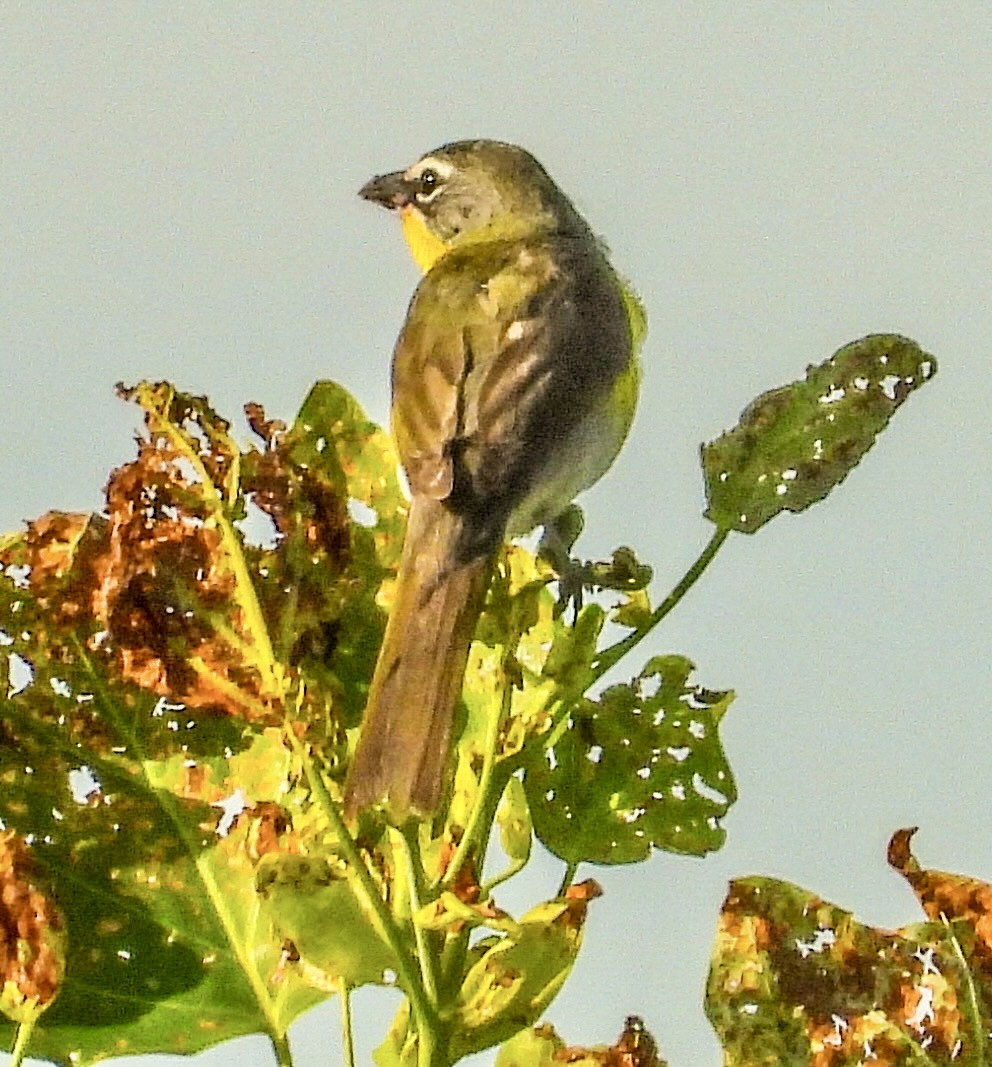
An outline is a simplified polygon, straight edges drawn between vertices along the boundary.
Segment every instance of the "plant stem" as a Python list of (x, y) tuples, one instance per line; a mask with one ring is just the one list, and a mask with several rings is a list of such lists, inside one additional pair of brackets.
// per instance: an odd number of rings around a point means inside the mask
[(587, 691), (634, 648), (674, 609), (703, 573), (729, 535), (730, 529), (718, 527), (700, 554), (679, 582), (643, 625), (621, 640), (599, 652), (594, 659), (590, 673), (578, 685), (564, 686), (553, 693), (546, 704), (549, 710), (553, 708), (553, 727), (542, 739), (543, 751), (552, 750), (567, 729), (571, 711)]
[(10, 1067), (22, 1067), (27, 1048), (34, 1026), (35, 1019), (31, 1018), (20, 1023), (17, 1028), (15, 1040), (11, 1053)]
[(646, 623), (622, 640), (600, 652), (594, 661), (591, 683), (597, 681), (650, 633), (678, 604), (704, 572), (731, 532), (729, 528), (717, 527), (706, 546), (679, 582), (651, 615)]
[(420, 966), (421, 976), (426, 993), (433, 1003), (437, 1004), (437, 958), (427, 941), (426, 932), (416, 923), (416, 915), (420, 908), (423, 899), (424, 879), (423, 865), (420, 856), (419, 844), (416, 837), (417, 831), (408, 824), (408, 828), (398, 832), (399, 843), (398, 848), (402, 853), (406, 861), (408, 888), (411, 899), (411, 918)]
[(412, 964), (407, 937), (396, 923), (339, 811), (338, 807), (328, 792), (319, 771), (314, 765), (305, 747), (288, 723), (285, 730), (291, 746), (299, 759), (318, 805), (334, 831), (340, 851), (355, 876), (356, 887), (377, 919), (381, 935), (392, 952), (400, 985), (409, 1000), (421, 1040), (425, 1040), (426, 1032), (436, 1029), (438, 1022), (436, 1009), (426, 992), (421, 976)]
[(578, 868), (578, 862), (567, 863), (557, 895), (559, 897), (563, 897), (566, 891), (573, 882)]
[(344, 1067), (355, 1067), (354, 1050), (349, 986), (342, 981), (339, 993), (341, 1018), (342, 1044)]
[(417, 1062), (417, 1067), (443, 1067), (442, 1063), (436, 1058), (436, 1046), (433, 1033), (426, 1028), (418, 1027)]
[(288, 1039), (285, 1035), (278, 1035), (270, 1033), (269, 1037), (273, 1047), (279, 1067), (293, 1067), (293, 1060), (289, 1044)]
[[(442, 885), (450, 885), (466, 862), (474, 846), (478, 845), (477, 854), (482, 859), (486, 849), (486, 842), (475, 841), (481, 830), (487, 834), (491, 830), (494, 810), (493, 795), (496, 791), (495, 773), (497, 762), (497, 750), (500, 730), (510, 711), (512, 699), (512, 685), (503, 669), (503, 688), (499, 712), (491, 718), (484, 745), (484, 760), (474, 804), (460, 841), (444, 876)], [(502, 792), (501, 787), (495, 799), (497, 803)], [(481, 869), (475, 873), (481, 879)]]

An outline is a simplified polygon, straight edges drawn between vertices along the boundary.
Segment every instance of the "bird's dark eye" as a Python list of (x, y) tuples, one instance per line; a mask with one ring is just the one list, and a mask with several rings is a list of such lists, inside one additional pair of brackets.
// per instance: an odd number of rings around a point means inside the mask
[(418, 196), (424, 198), (429, 198), (435, 191), (441, 182), (438, 173), (432, 169), (428, 168), (423, 171), (419, 177), (419, 183)]

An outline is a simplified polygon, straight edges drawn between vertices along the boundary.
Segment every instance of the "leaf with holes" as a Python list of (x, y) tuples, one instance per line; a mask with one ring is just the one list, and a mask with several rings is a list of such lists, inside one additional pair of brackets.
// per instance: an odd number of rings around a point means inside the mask
[(653, 848), (698, 855), (721, 848), (725, 836), (720, 821), (736, 798), (736, 788), (716, 730), (734, 695), (729, 692), (712, 692), (690, 684), (691, 662), (680, 656), (663, 656), (652, 659), (633, 683), (609, 687), (597, 700), (585, 700), (574, 709), (566, 731), (547, 754), (528, 763), (525, 786), (537, 837), (565, 862), (629, 863), (645, 859)]
[(724, 1062), (732, 1067), (771, 1063), (814, 1063), (829, 1067), (853, 1067), (868, 1062), (879, 1065), (984, 1063), (987, 1055), (986, 1035), (992, 1027), (992, 968), (989, 963), (990, 939), (988, 932), (992, 887), (975, 879), (920, 869), (907, 848), (912, 831), (898, 831), (889, 846), (890, 863), (911, 882), (932, 921), (912, 924), (895, 931), (861, 925), (850, 913), (797, 886), (770, 878), (752, 877), (732, 882), (721, 914), (707, 988), (706, 1011), (724, 1046)]
[[(315, 752), (337, 754), (343, 745), (343, 723), (329, 714), (344, 686), (334, 667), (348, 663), (335, 649), (349, 625), (349, 594), (371, 604), (391, 549), (376, 546), (377, 531), (390, 542), (403, 520), (392, 452), (343, 390), (324, 384), (289, 430), (252, 406), (248, 417), (263, 446), (243, 451), (204, 399), (177, 392), (165, 382), (120, 391), (143, 407), (146, 427), (135, 458), (110, 474), (105, 515), (46, 514), (0, 544), (0, 821), (24, 846), (61, 917), (69, 952), (58, 996), (34, 1027), (29, 1053), (83, 1066), (109, 1056), (153, 1052), (191, 1053), (235, 1036), (262, 1032), (279, 1046), (291, 1021), (328, 994), (279, 941), (281, 897), (256, 891), (256, 869), (263, 856), (325, 848), (329, 829), (302, 783), (297, 758), (285, 739), (287, 726)], [(47, 997), (55, 970), (40, 940), (28, 937), (22, 950), (38, 953)], [(349, 516), (351, 499), (378, 507), (376, 525), (362, 527)]]
[(799, 512), (822, 499), (851, 472), (907, 397), (936, 374), (936, 360), (911, 340), (897, 335), (872, 335), (844, 347), (822, 364), (808, 369), (806, 379), (762, 394), (743, 412), (737, 426), (701, 449), (708, 505), (705, 516), (722, 528), (751, 534), (784, 510)]
[[(368, 420), (350, 394), (332, 382), (318, 382), (311, 390), (291, 426), (267, 419), (260, 404), (246, 405), (249, 423), (265, 447), (247, 451), (241, 458), (241, 480), (250, 518), (261, 519), (263, 528), (274, 529), (275, 541), (250, 546), (252, 573), (277, 658), (301, 670), (315, 688), (334, 695), (334, 714), (346, 726), (354, 726), (359, 720), (384, 621), (375, 599), (381, 583), (395, 565), (404, 525), (405, 503), (396, 474), (396, 460), (388, 436)], [(327, 717), (329, 705), (314, 711)]]

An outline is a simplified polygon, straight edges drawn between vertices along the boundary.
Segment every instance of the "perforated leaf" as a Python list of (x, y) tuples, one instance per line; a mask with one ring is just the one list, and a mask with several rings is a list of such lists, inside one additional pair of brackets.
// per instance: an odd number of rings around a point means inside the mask
[(872, 335), (845, 346), (819, 366), (809, 368), (805, 379), (762, 394), (744, 410), (737, 426), (701, 449), (707, 496), (706, 518), (723, 528), (751, 534), (784, 510), (799, 512), (822, 499), (851, 472), (907, 397), (936, 374), (936, 360), (911, 340), (897, 335)]
[(545, 758), (536, 759), (528, 765), (525, 786), (538, 838), (553, 852), (568, 862), (626, 863), (642, 860), (655, 848), (698, 855), (721, 847), (725, 834), (719, 822), (736, 798), (736, 788), (718, 736), (718, 725), (734, 696), (730, 692), (711, 692), (689, 683), (692, 664), (681, 656), (654, 657), (631, 684), (610, 686), (598, 700), (586, 700), (576, 707), (566, 730)]
[(799, 887), (770, 878), (752, 877), (732, 882), (720, 919), (707, 990), (706, 1011), (722, 1042), (727, 1067), (749, 1067), (771, 1063), (815, 1063), (824, 1067), (857, 1067), (861, 1065), (978, 1065), (988, 1062), (987, 1034), (992, 1024), (992, 968), (989, 964), (991, 886), (962, 876), (921, 870), (907, 849), (911, 831), (899, 831), (890, 845), (890, 861), (913, 885), (934, 921), (914, 923), (895, 931), (873, 928), (857, 921), (851, 913)]
[[(367, 609), (397, 546), (403, 504), (388, 443), (340, 388), (316, 386), (301, 417), (289, 430), (253, 405), (248, 417), (263, 446), (242, 448), (204, 399), (179, 393), (166, 383), (143, 383), (121, 393), (141, 405), (147, 425), (135, 458), (110, 474), (104, 515), (47, 514), (0, 543), (0, 820), (20, 840), (62, 915), (68, 952), (64, 983), (33, 1031), (28, 1053), (79, 1067), (109, 1056), (150, 1052), (189, 1053), (238, 1035), (262, 1032), (279, 1041), (292, 1020), (328, 993), (283, 945), (297, 901), (256, 891), (256, 869), (262, 857), (325, 847), (329, 828), (314, 806), (285, 732), (289, 728), (329, 761), (344, 744), (341, 668), (360, 674), (361, 662), (334, 655), (345, 631), (358, 648), (356, 612), (369, 627), (365, 663), (373, 656), (379, 615)], [(377, 509), (352, 520), (350, 502)]]

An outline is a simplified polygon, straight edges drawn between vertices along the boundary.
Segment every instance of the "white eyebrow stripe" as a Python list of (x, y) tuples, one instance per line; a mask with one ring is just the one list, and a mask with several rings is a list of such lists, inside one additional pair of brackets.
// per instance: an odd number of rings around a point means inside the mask
[(430, 156), (420, 159), (408, 168), (404, 175), (408, 180), (418, 178), (425, 170), (430, 169), (434, 170), (440, 178), (445, 179), (451, 175), (455, 168), (450, 162)]

